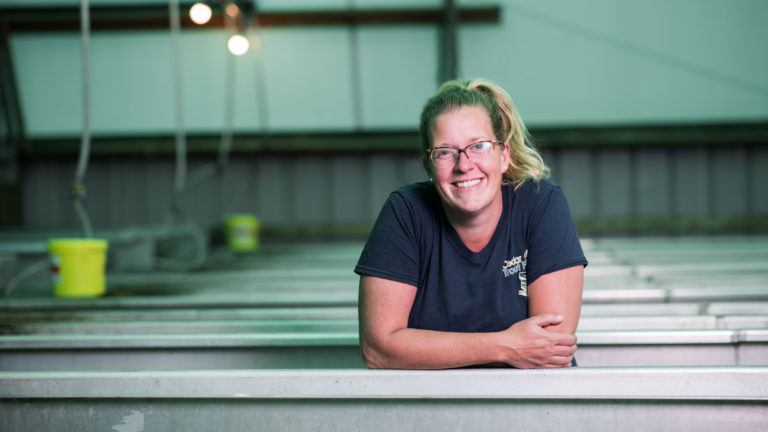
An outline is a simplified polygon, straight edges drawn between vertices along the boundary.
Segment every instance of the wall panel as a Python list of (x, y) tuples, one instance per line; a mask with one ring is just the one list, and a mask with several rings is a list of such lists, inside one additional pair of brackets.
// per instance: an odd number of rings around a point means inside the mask
[(411, 157), (405, 156), (401, 161), (401, 169), (402, 175), (401, 184), (407, 184), (424, 181), (428, 180), (428, 176), (424, 168), (421, 155), (418, 154)]
[(255, 177), (256, 195), (253, 200), (257, 205), (255, 209), (250, 208), (250, 199), (239, 203), (238, 207), (243, 207), (243, 211), (254, 211), (265, 224), (281, 224), (290, 219), (292, 211), (289, 200), (292, 184), (287, 183), (286, 173), (291, 161), (284, 158), (269, 155), (259, 158), (256, 164), (256, 173)]
[(625, 148), (617, 148), (615, 149), (606, 149), (595, 153), (597, 195), (595, 199), (597, 203), (596, 215), (602, 218), (631, 218), (634, 205), (632, 201), (633, 197), (632, 191), (633, 179), (632, 153)]
[(221, 175), (215, 175), (208, 180), (215, 183), (217, 196), (220, 204), (218, 217), (211, 223), (218, 223), (226, 214), (243, 213), (254, 213), (258, 205), (258, 165), (256, 160), (252, 158), (233, 158), (228, 163)]
[[(87, 196), (86, 208), (93, 227), (117, 226), (125, 220), (118, 215), (137, 198), (135, 193), (126, 193), (126, 190), (119, 185), (116, 179), (119, 175), (120, 166), (114, 167), (113, 158), (106, 158), (98, 163), (89, 163), (85, 176), (86, 180)], [(130, 189), (135, 190), (135, 183)]]
[(282, 180), (290, 185), (288, 199), (291, 206), (291, 211), (286, 217), (285, 222), (303, 224), (331, 224), (332, 168), (331, 160), (326, 157), (315, 158), (301, 156), (292, 159), (289, 170), (283, 174)]
[(749, 160), (749, 164), (750, 180), (749, 178), (751, 196), (749, 198), (751, 216), (759, 216), (763, 217), (768, 216), (768, 149), (764, 148), (753, 148), (750, 154)]
[(330, 174), (331, 178), (330, 189), (331, 219), (334, 224), (353, 223), (359, 223), (368, 219), (367, 209), (370, 205), (368, 192), (370, 188), (370, 179), (367, 175), (367, 165), (365, 157), (360, 155), (353, 155), (349, 156), (341, 155), (332, 158)]
[(736, 217), (748, 214), (748, 175), (746, 153), (745, 148), (722, 148), (713, 150), (711, 162), (712, 169), (711, 176), (711, 182), (713, 201), (713, 212), (715, 216), (728, 217)]
[(219, 179), (212, 170), (212, 166), (210, 161), (197, 158), (193, 158), (188, 161), (188, 178), (185, 187), (185, 194), (184, 205), (191, 221), (193, 221), (203, 224), (209, 223), (213, 221), (220, 220), (222, 208), (222, 197), (218, 188)]
[(387, 198), (392, 191), (402, 185), (400, 180), (401, 178), (401, 172), (398, 157), (388, 154), (372, 154), (368, 160), (369, 192), (370, 197), (368, 211), (369, 216), (376, 217)]
[(709, 153), (706, 147), (685, 147), (671, 150), (672, 164), (672, 185), (675, 198), (672, 204), (672, 216), (683, 217), (709, 216), (711, 204)]
[(169, 158), (161, 158), (159, 159), (147, 159), (146, 162), (147, 187), (138, 196), (143, 198), (142, 206), (148, 210), (148, 224), (160, 224), (165, 223), (170, 220), (171, 214), (171, 208), (174, 194), (175, 162)]
[(649, 149), (641, 152), (636, 152), (634, 156), (635, 164), (634, 172), (636, 177), (634, 194), (636, 213), (636, 217), (646, 217), (661, 218), (670, 216), (671, 203), (674, 198), (671, 183), (669, 153), (664, 149)]
[(579, 148), (577, 149), (563, 149), (559, 155), (557, 180), (565, 193), (574, 219), (591, 217), (595, 215), (595, 199), (593, 154), (590, 149)]
[(318, 27), (302, 29), (271, 29), (262, 31), (263, 57), (267, 95), (269, 103), (270, 130), (289, 131), (302, 130), (350, 130), (354, 128), (352, 79), (350, 66), (349, 31), (346, 27)]
[[(638, 148), (628, 147), (605, 149), (567, 147), (547, 148), (544, 157), (553, 170), (553, 180), (562, 186), (575, 219), (587, 221), (616, 220), (722, 220), (768, 216), (768, 151), (759, 147), (726, 146), (719, 147)], [(233, 157), (224, 174), (208, 176), (196, 184), (189, 182), (185, 202), (190, 220), (205, 226), (217, 225), (226, 213), (245, 212), (257, 214), (266, 226), (285, 226), (361, 225), (372, 223), (390, 192), (404, 184), (426, 180), (419, 155), (411, 153), (361, 153), (329, 152), (302, 156), (297, 154), (244, 154)], [(86, 178), (89, 212), (95, 229), (148, 224), (156, 225), (167, 222), (173, 197), (174, 162), (172, 158), (96, 157), (91, 159)], [(74, 159), (26, 159), (23, 169), (26, 227), (32, 229), (81, 229), (69, 197), (74, 175)], [(197, 167), (209, 165), (210, 157), (194, 157), (189, 161), (190, 173), (194, 173)]]
[[(26, 227), (39, 229), (60, 229), (64, 227), (80, 229), (71, 200), (72, 185), (74, 180), (75, 166), (74, 161), (63, 158), (58, 160), (50, 159), (39, 160), (23, 170), (24, 186), (24, 215)], [(86, 180), (86, 188), (91, 183)]]
[(425, 26), (366, 26), (358, 28), (359, 69), (361, 81), (362, 123), (365, 127), (373, 129), (400, 128), (406, 127), (417, 128), (421, 109), (426, 99), (430, 97), (437, 87), (438, 67), (437, 49), (439, 32), (436, 26)]

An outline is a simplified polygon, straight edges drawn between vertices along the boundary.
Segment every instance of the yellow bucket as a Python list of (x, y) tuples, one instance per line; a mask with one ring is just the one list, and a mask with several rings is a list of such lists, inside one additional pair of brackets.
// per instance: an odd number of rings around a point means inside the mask
[(105, 294), (105, 277), (106, 255), (108, 241), (101, 239), (49, 239), (48, 246), (52, 265), (53, 285), (53, 295), (59, 297), (95, 297)]
[(245, 252), (257, 249), (259, 242), (259, 234), (260, 222), (255, 216), (247, 214), (235, 214), (225, 217), (225, 229), (227, 242), (231, 250), (239, 252)]

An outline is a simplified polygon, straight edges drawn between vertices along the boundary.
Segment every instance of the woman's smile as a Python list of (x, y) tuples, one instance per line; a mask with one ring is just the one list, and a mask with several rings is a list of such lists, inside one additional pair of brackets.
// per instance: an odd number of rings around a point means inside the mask
[(460, 189), (467, 189), (477, 185), (481, 182), (481, 179), (476, 179), (472, 180), (469, 180), (461, 181), (454, 183), (455, 186)]

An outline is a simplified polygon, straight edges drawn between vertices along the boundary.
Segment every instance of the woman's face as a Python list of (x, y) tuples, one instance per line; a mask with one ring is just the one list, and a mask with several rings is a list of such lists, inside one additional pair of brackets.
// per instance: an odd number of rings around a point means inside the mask
[[(498, 143), (496, 148), (483, 157), (474, 156), (471, 161), (464, 152), (459, 153), (456, 163), (438, 167), (431, 164), (432, 178), (437, 191), (449, 216), (460, 219), (480, 215), (487, 211), (500, 211), (502, 206), (501, 189), (502, 174), (509, 163), (508, 147)], [(451, 147), (462, 150), (468, 145), (479, 141), (496, 140), (490, 119), (484, 108), (475, 106), (466, 106), (443, 113), (436, 118), (433, 134), (433, 147)]]

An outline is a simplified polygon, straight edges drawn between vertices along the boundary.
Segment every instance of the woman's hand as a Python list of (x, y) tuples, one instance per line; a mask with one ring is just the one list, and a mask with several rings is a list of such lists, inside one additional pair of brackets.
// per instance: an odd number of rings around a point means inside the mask
[(576, 349), (576, 336), (568, 333), (560, 333), (547, 330), (548, 326), (555, 326), (563, 322), (563, 317), (552, 314), (542, 314), (519, 322), (499, 333), (498, 343), (502, 344), (503, 362), (518, 368), (553, 368), (570, 366)]
[[(408, 316), (417, 290), (415, 286), (370, 276), (362, 276), (360, 282), (360, 342), (366, 365), (370, 368), (411, 369), (443, 369), (481, 365), (488, 367), (501, 364), (524, 368), (569, 367), (576, 348), (576, 338), (570, 329), (562, 326), (570, 320), (551, 313), (543, 313), (515, 324), (502, 332), (468, 333), (455, 333), (407, 328)], [(574, 312), (578, 320), (578, 308)]]

